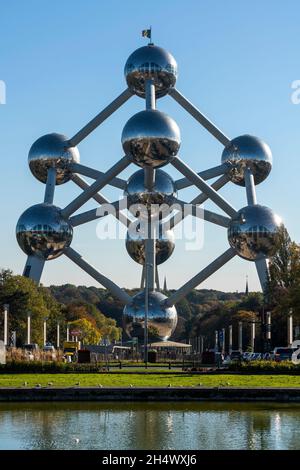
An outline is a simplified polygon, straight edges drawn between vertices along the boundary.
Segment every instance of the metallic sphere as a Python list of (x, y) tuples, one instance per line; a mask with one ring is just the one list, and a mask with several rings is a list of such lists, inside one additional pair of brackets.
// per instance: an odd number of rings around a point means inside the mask
[[(133, 260), (140, 264), (145, 265), (145, 230), (134, 230), (133, 228), (127, 232), (126, 244), (126, 248), (128, 253)], [(156, 264), (158, 265), (164, 263), (172, 254), (174, 250), (175, 246), (175, 239), (173, 230), (161, 230), (161, 226), (159, 227), (155, 247), (156, 251)], [(147, 225), (145, 223), (145, 228)]]
[(156, 89), (156, 97), (159, 98), (167, 94), (170, 88), (174, 87), (177, 79), (177, 64), (173, 56), (169, 52), (159, 47), (149, 43), (149, 45), (139, 48), (130, 55), (125, 65), (124, 73), (128, 86), (132, 92), (141, 97), (145, 98), (145, 80), (152, 79)]
[(158, 168), (155, 172), (155, 179), (153, 187), (151, 190), (145, 189), (144, 176), (144, 170), (142, 169), (137, 171), (131, 176), (127, 182), (126, 188), (124, 192), (124, 196), (127, 197), (128, 208), (135, 217), (138, 211), (141, 217), (143, 214), (147, 217), (151, 210), (151, 216), (156, 216), (160, 210), (165, 216), (169, 213), (168, 208), (172, 206), (174, 199), (177, 195), (174, 182), (170, 175)]
[(181, 143), (179, 127), (173, 119), (164, 113), (157, 110), (145, 110), (136, 114), (129, 119), (124, 128), (122, 134), (122, 143), (124, 151), (133, 161), (136, 164), (141, 167), (148, 166), (155, 168), (163, 166), (170, 162), (178, 153)]
[(71, 174), (69, 167), (70, 163), (79, 163), (80, 158), (77, 147), (68, 147), (68, 138), (63, 135), (55, 133), (48, 134), (41, 137), (33, 144), (29, 152), (28, 161), (31, 172), (41, 182), (46, 183), (47, 179), (47, 173), (49, 168), (54, 167), (56, 170), (56, 185), (62, 184), (70, 180)]
[(231, 220), (228, 230), (228, 239), (231, 247), (235, 249), (238, 255), (243, 258), (250, 261), (254, 261), (272, 256), (276, 253), (280, 231), (282, 227), (282, 220), (272, 210), (267, 207), (259, 205), (247, 206), (239, 210), (236, 217)]
[(272, 167), (272, 154), (269, 146), (264, 142), (256, 137), (249, 135), (242, 135), (232, 140), (225, 148), (222, 155), (222, 163), (229, 162), (233, 165), (233, 168), (229, 170), (229, 175), (232, 182), (241, 186), (245, 186), (244, 172), (248, 167), (253, 173), (255, 184), (259, 184), (266, 179), (270, 172)]
[[(177, 324), (177, 314), (175, 306), (165, 307), (162, 302), (168, 297), (159, 292), (154, 291), (149, 293), (148, 329), (148, 338), (149, 342), (157, 340), (167, 340), (173, 333)], [(133, 302), (130, 304), (125, 306), (123, 313), (123, 327), (129, 337), (136, 337), (143, 341), (144, 337), (145, 307), (145, 293), (143, 290), (133, 297)]]
[(16, 235), (20, 248), (28, 255), (33, 255), (46, 260), (50, 260), (58, 257), (62, 254), (64, 249), (70, 245), (72, 240), (73, 230), (68, 221), (62, 218), (59, 208), (50, 204), (42, 203), (33, 206), (26, 210), (21, 216), (18, 221), (16, 229)]

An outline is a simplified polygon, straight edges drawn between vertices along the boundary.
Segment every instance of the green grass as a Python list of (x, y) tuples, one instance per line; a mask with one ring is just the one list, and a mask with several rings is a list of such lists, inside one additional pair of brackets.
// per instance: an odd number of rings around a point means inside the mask
[(116, 387), (149, 387), (188, 386), (231, 387), (300, 387), (300, 375), (232, 375), (228, 374), (216, 375), (192, 375), (185, 373), (168, 372), (154, 375), (150, 373), (146, 374), (120, 374), (116, 373), (112, 374), (103, 373), (97, 374), (36, 374), (0, 374), (0, 387), (34, 387), (38, 384), (44, 387), (48, 385), (55, 387), (72, 387), (78, 385), (85, 387), (91, 386)]

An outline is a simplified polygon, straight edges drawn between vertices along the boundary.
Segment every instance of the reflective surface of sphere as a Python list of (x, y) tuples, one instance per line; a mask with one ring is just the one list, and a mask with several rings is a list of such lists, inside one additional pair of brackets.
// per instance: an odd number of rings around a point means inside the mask
[(21, 216), (18, 221), (16, 229), (16, 235), (20, 248), (28, 255), (33, 255), (46, 260), (50, 260), (59, 257), (63, 252), (64, 248), (69, 246), (72, 240), (73, 230), (70, 224), (61, 216), (59, 208), (53, 205), (42, 203), (33, 206), (26, 210)]
[(146, 165), (156, 168), (164, 165), (170, 162), (174, 156), (176, 156), (179, 150), (181, 141), (179, 127), (173, 119), (164, 113), (157, 110), (145, 110), (136, 114), (129, 119), (124, 128), (122, 134), (122, 143), (124, 151), (136, 164), (142, 167)]
[(133, 52), (129, 57), (125, 65), (124, 72), (128, 87), (132, 90), (132, 92), (141, 97), (145, 97), (145, 81), (149, 79), (153, 79), (156, 89), (156, 97), (158, 98), (167, 94), (170, 88), (175, 86), (177, 75), (177, 64), (173, 56), (165, 50), (159, 47), (151, 44), (140, 48)]
[(56, 170), (56, 184), (58, 185), (69, 181), (71, 174), (69, 167), (70, 163), (79, 163), (79, 152), (77, 147), (67, 147), (68, 138), (63, 135), (55, 133), (48, 134), (41, 137), (33, 144), (29, 152), (28, 161), (31, 172), (41, 182), (46, 183), (47, 179), (47, 172), (49, 168), (54, 167)]
[(247, 168), (251, 169), (254, 176), (255, 185), (266, 179), (270, 172), (272, 167), (272, 154), (269, 146), (261, 140), (256, 137), (249, 135), (242, 135), (232, 140), (225, 148), (222, 155), (222, 163), (229, 162), (235, 166), (229, 172), (230, 179), (234, 183), (241, 186), (245, 186), (244, 172)]
[(146, 190), (144, 182), (144, 170), (142, 169), (134, 173), (128, 180), (126, 188), (124, 192), (124, 196), (127, 197), (128, 209), (136, 216), (137, 212), (148, 217), (148, 212), (151, 211), (151, 215), (156, 215), (159, 211), (159, 206), (165, 205), (167, 207), (161, 207), (161, 212), (164, 214), (169, 213), (168, 207), (172, 206), (174, 199), (177, 195), (174, 182), (170, 175), (160, 169), (155, 170), (155, 182), (151, 190)]
[[(175, 306), (170, 307), (166, 307), (160, 303), (168, 297), (159, 292), (149, 292), (148, 332), (148, 338), (149, 342), (157, 340), (166, 340), (171, 336), (175, 329), (177, 324), (177, 314)], [(123, 313), (123, 328), (130, 337), (138, 337), (141, 341), (144, 337), (145, 307), (145, 293), (143, 290), (133, 297), (133, 302), (130, 304), (125, 306)]]
[[(138, 231), (132, 229), (127, 232), (126, 244), (126, 248), (128, 253), (132, 259), (138, 263), (143, 265), (145, 262), (145, 235), (143, 230)], [(158, 265), (164, 263), (172, 254), (174, 250), (175, 246), (175, 239), (173, 230), (167, 230), (161, 231), (161, 225), (158, 231), (156, 242), (156, 264)]]
[(228, 239), (232, 248), (234, 248), (239, 256), (247, 260), (253, 261), (272, 256), (276, 253), (278, 242), (279, 234), (282, 227), (282, 220), (272, 210), (267, 207), (259, 205), (255, 205), (245, 207), (239, 210), (237, 216), (231, 220), (228, 230)]

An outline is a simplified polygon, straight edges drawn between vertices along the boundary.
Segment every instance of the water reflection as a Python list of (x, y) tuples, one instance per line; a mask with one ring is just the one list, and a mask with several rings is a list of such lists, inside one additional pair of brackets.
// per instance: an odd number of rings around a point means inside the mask
[(0, 406), (0, 449), (300, 449), (300, 431), (297, 425), (300, 415), (300, 405), (263, 403), (259, 404), (211, 403), (35, 403), (2, 404)]

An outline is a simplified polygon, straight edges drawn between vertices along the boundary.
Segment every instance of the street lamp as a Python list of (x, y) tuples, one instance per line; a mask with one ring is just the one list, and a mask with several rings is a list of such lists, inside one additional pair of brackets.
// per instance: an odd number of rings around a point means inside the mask
[(8, 344), (8, 320), (9, 304), (5, 304), (3, 305), (4, 313), (4, 346), (7, 346)]
[(27, 311), (27, 344), (31, 344), (31, 312), (29, 311)]
[(44, 346), (46, 345), (47, 341), (47, 322), (48, 318), (46, 317), (44, 318), (43, 327), (43, 335), (44, 339), (43, 340)]

